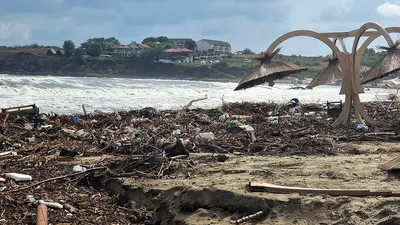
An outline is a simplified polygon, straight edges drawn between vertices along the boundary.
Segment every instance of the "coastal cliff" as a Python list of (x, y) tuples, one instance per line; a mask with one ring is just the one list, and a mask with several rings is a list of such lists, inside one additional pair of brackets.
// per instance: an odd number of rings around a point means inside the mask
[(153, 78), (178, 79), (203, 80), (212, 80), (235, 81), (241, 78), (251, 67), (239, 66), (241, 67), (230, 66), (225, 63), (219, 63), (211, 65), (200, 65), (199, 61), (196, 65), (185, 65), (165, 64), (161, 63), (130, 59), (101, 58), (75, 58), (44, 56), (26, 54), (16, 54), (4, 56), (0, 58), (0, 73), (9, 74), (49, 75), (62, 76), (88, 76), (111, 77)]

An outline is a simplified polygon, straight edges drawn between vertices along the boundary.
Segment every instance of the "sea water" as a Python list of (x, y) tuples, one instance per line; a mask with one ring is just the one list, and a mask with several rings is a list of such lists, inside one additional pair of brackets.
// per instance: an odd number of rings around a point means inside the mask
[[(323, 103), (327, 101), (335, 101), (344, 100), (344, 96), (339, 94), (340, 86), (320, 86), (310, 90), (290, 90), (291, 85), (278, 83), (272, 88), (265, 85), (239, 91), (233, 91), (238, 83), (226, 82), (218, 82), (175, 80), (147, 79), (113, 78), (43, 76), (19, 75), (12, 75), (0, 74), (0, 107), (3, 108), (31, 104), (35, 104), (39, 107), (41, 112), (70, 113), (82, 113), (82, 103), (86, 106), (87, 113), (97, 109), (108, 112), (116, 109), (122, 110), (139, 109), (146, 107), (153, 107), (157, 109), (177, 109), (182, 107), (192, 100), (207, 97), (206, 100), (195, 102), (192, 107), (207, 108), (215, 108), (222, 104), (222, 99), (227, 102), (287, 102), (296, 97), (303, 103)], [(361, 101), (375, 101), (377, 89), (371, 89), (360, 95)], [(300, 86), (306, 87), (306, 84)]]

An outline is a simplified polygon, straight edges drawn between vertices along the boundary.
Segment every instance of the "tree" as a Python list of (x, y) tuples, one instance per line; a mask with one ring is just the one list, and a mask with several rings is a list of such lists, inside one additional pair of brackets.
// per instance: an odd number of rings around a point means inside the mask
[(121, 44), (118, 39), (117, 39), (114, 37), (110, 37), (105, 39), (105, 43), (111, 46), (121, 45)]
[(164, 36), (160, 36), (156, 38), (156, 41), (162, 43), (169, 42), (169, 41), (168, 37)]
[(151, 62), (151, 63), (156, 59), (163, 53), (164, 49), (165, 48), (159, 47), (154, 48), (146, 49), (144, 52), (140, 54), (140, 60), (145, 61), (147, 63)]
[(74, 52), (75, 57), (79, 58), (83, 56), (85, 53), (85, 52), (82, 47), (78, 47), (80, 48), (76, 48)]
[(91, 43), (86, 50), (86, 53), (91, 56), (96, 57), (100, 56), (100, 55), (102, 52), (102, 47), (100, 43)]
[(147, 38), (143, 39), (142, 43), (141, 41), (142, 44), (151, 43), (157, 42), (157, 39), (154, 37), (145, 37)]
[(107, 38), (101, 37), (99, 38), (91, 38), (81, 44), (81, 47), (85, 49), (89, 49), (92, 44), (96, 43), (100, 44), (102, 52), (107, 51), (109, 52), (113, 50), (113, 46), (117, 45), (121, 45), (120, 44), (119, 40), (114, 37), (109, 37)]
[(242, 53), (243, 54), (255, 54), (251, 49), (247, 48), (243, 50)]
[(73, 41), (71, 40), (65, 40), (63, 46), (63, 47), (65, 51), (65, 55), (68, 57), (69, 57), (73, 55), (75, 49), (75, 45)]
[(171, 48), (176, 48), (177, 46), (172, 43), (168, 42), (159, 43), (153, 42), (153, 43), (151, 42), (146, 44), (148, 45), (152, 48), (163, 48), (165, 49), (168, 45)]
[(197, 45), (195, 41), (193, 40), (189, 40), (185, 41), (184, 45), (186, 48), (191, 50), (195, 50), (195, 49)]

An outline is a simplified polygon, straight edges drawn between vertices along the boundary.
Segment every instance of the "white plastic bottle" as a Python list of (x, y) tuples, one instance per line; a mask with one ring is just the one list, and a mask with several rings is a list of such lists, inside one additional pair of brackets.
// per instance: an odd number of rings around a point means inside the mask
[(24, 174), (14, 173), (6, 173), (5, 176), (12, 179), (16, 181), (30, 181), (32, 180), (32, 176)]

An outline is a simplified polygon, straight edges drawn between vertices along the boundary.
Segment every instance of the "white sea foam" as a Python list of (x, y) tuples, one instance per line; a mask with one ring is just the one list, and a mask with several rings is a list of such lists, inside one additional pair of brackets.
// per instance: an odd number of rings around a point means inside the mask
[[(193, 107), (212, 108), (220, 105), (222, 96), (226, 102), (238, 102), (245, 101), (254, 102), (271, 101), (278, 102), (287, 101), (293, 98), (299, 98), (301, 102), (309, 103), (344, 100), (344, 96), (339, 95), (340, 86), (323, 86), (317, 87), (312, 90), (288, 90), (290, 84), (277, 84), (271, 89), (264, 86), (260, 86), (241, 91), (233, 91), (237, 83), (208, 82), (175, 80), (112, 78), (71, 77), (10, 75), (0, 74), (0, 107), (10, 107), (35, 103), (44, 112), (70, 113), (81, 112), (81, 105), (85, 104), (88, 111), (98, 110), (110, 111), (116, 108), (121, 110), (138, 109), (150, 106), (159, 109), (175, 109), (180, 108), (191, 100), (207, 96), (207, 100), (194, 103)], [(376, 88), (360, 95), (362, 101), (370, 101), (375, 100)]]

